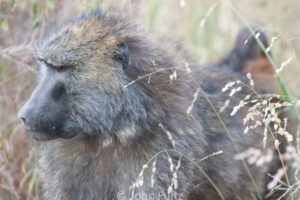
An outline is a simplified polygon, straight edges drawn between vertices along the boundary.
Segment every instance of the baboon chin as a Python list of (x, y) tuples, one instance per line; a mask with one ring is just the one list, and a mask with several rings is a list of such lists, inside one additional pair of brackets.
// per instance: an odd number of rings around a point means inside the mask
[[(212, 106), (220, 107), (228, 97), (220, 91), (227, 82), (244, 78), (239, 74), (226, 71), (226, 67), (221, 70), (212, 70), (208, 67), (197, 65), (181, 45), (165, 37), (160, 37), (149, 31), (132, 18), (114, 10), (95, 12), (81, 16), (69, 21), (37, 43), (35, 50), (38, 66), (38, 83), (29, 100), (19, 112), (19, 117), (23, 120), (27, 130), (38, 140), (50, 140), (43, 143), (40, 161), (45, 199), (54, 200), (91, 200), (118, 199), (121, 195), (123, 199), (138, 199), (141, 195), (145, 199), (172, 199), (195, 200), (238, 199), (249, 200), (255, 197), (263, 199), (262, 193), (265, 188), (265, 178), (269, 168), (268, 163), (260, 167), (245, 164), (240, 160), (234, 159), (234, 155), (251, 147), (264, 152), (262, 142), (262, 130), (258, 128), (247, 135), (243, 134), (243, 120), (245, 112), (241, 111), (231, 118), (229, 111), (218, 114)], [(244, 51), (242, 47), (235, 49), (244, 54), (236, 63), (234, 59), (216, 65), (232, 65), (227, 68), (245, 65), (250, 60), (256, 59), (252, 51), (257, 51), (257, 45)], [(231, 106), (237, 105), (247, 93), (242, 91), (233, 98)], [(219, 155), (203, 158), (216, 152), (224, 152)], [(230, 135), (227, 134), (219, 115), (223, 120)]]

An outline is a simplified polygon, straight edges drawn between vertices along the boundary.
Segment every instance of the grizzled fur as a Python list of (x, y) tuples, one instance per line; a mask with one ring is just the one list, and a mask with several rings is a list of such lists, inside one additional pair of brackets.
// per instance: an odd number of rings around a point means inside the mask
[[(240, 113), (233, 117), (229, 116), (229, 110), (221, 115), (229, 131), (225, 130), (212, 106), (220, 108), (227, 97), (219, 91), (227, 82), (242, 78), (238, 73), (232, 73), (228, 70), (215, 70), (196, 65), (178, 45), (149, 33), (131, 18), (114, 11), (98, 12), (84, 15), (68, 22), (38, 43), (35, 54), (40, 66), (39, 82), (30, 99), (18, 114), (24, 122), (29, 133), (38, 140), (43, 140), (41, 164), (43, 175), (44, 198), (50, 200), (98, 200), (123, 198), (128, 200), (133, 194), (133, 199), (138, 199), (142, 196), (146, 199), (167, 199), (168, 189), (175, 175), (171, 173), (170, 160), (176, 166), (180, 160), (177, 171), (178, 187), (172, 185), (175, 191), (169, 199), (198, 200), (221, 199), (220, 192), (225, 199), (233, 200), (238, 199), (248, 200), (261, 196), (265, 187), (264, 178), (270, 166), (254, 167), (234, 159), (234, 155), (251, 147), (262, 149), (262, 130), (255, 130), (247, 135), (243, 134), (243, 117), (245, 113)], [(256, 48), (255, 44), (239, 61), (233, 60), (216, 64), (216, 66), (225, 65), (235, 68), (254, 58), (251, 53)], [(144, 167), (143, 182), (138, 188), (130, 188)], [(247, 93), (237, 95), (232, 104), (236, 105)], [(222, 154), (201, 160), (205, 156), (221, 150)], [(151, 185), (153, 160), (156, 160), (153, 186)], [(170, 80), (170, 75), (176, 71), (177, 79)], [(187, 113), (188, 107), (193, 104), (191, 112)], [(243, 52), (243, 48), (235, 50)], [(153, 159), (159, 151), (157, 158)]]

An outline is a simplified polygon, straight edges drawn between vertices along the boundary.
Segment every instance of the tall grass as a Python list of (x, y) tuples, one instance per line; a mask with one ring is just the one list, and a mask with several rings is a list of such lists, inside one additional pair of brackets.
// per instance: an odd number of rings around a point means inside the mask
[(115, 6), (123, 9), (146, 21), (153, 29), (164, 34), (183, 40), (198, 59), (199, 63), (206, 63), (219, 59), (231, 48), (237, 32), (242, 25), (253, 24), (258, 25), (269, 34), (270, 38), (277, 38), (272, 45), (272, 55), (271, 59), (276, 70), (282, 67), (279, 80), (284, 96), (290, 96), (296, 99), (300, 99), (300, 92), (297, 88), (300, 84), (299, 74), (300, 34), (296, 27), (300, 26), (300, 14), (297, 9), (300, 5), (298, 0), (260, 0), (256, 1), (246, 0), (242, 1), (234, 0), (230, 1), (204, 0), (167, 0), (163, 1), (159, 0), (144, 1), (140, 0), (126, 0), (122, 1), (114, 0), (107, 1), (95, 0), (68, 0), (64, 1), (38, 0), (15, 1), (11, 0), (0, 0), (0, 116), (0, 199), (6, 200), (13, 199), (40, 199), (40, 192), (37, 162), (38, 156), (38, 148), (24, 133), (20, 120), (16, 118), (16, 113), (28, 96), (34, 85), (35, 64), (30, 53), (33, 41), (48, 32), (52, 27), (66, 19), (79, 13), (101, 7)]

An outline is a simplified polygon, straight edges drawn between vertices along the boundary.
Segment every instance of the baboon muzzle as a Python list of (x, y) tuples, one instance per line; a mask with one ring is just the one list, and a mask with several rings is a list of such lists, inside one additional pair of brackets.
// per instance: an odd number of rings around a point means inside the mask
[(25, 126), (25, 130), (35, 139), (40, 140), (45, 140), (52, 139), (60, 137), (64, 138), (68, 138), (72, 137), (74, 133), (69, 133), (64, 130), (64, 125), (69, 113), (68, 98), (65, 86), (63, 82), (56, 80), (53, 76), (50, 78), (48, 78), (37, 85), (30, 98), (21, 109), (18, 114), (18, 116), (23, 122)]

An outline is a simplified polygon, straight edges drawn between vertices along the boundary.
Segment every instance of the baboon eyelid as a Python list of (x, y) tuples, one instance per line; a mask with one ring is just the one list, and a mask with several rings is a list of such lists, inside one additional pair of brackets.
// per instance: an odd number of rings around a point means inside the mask
[(54, 69), (59, 70), (69, 68), (70, 66), (65, 65), (57, 66), (50, 63), (43, 59), (39, 58), (37, 58), (37, 60), (43, 63), (47, 66)]
[(39, 58), (37, 58), (38, 61), (43, 63), (47, 66), (55, 68), (55, 67), (57, 67), (52, 64), (48, 63), (45, 59)]

